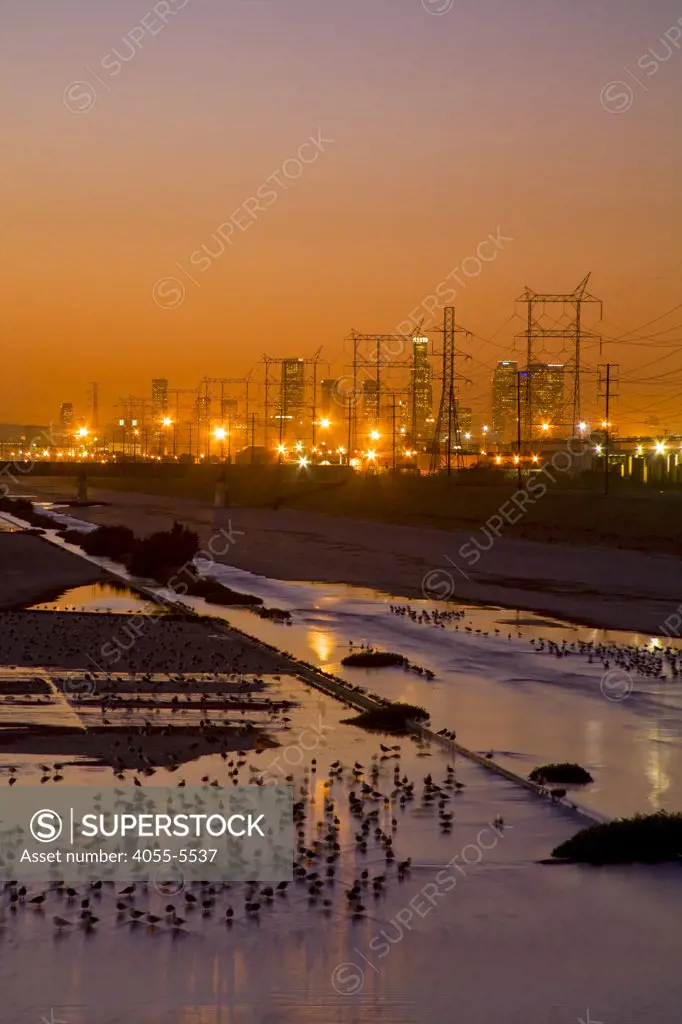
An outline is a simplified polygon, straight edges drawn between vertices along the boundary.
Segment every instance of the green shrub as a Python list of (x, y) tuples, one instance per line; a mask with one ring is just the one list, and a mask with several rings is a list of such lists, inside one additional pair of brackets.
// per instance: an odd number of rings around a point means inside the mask
[(81, 535), (80, 540), (76, 542), (87, 553), (94, 556), (103, 556), (119, 561), (124, 561), (131, 555), (135, 548), (136, 540), (134, 533), (130, 528), (123, 526), (111, 526), (103, 525), (92, 531)]
[(554, 849), (551, 855), (556, 858), (596, 865), (632, 863), (653, 863), (682, 860), (682, 814), (661, 811), (650, 815), (638, 815), (588, 827)]
[(586, 784), (594, 781), (590, 773), (577, 764), (564, 762), (562, 763), (554, 763), (538, 767), (532, 770), (528, 777), (531, 781), (541, 784)]
[(364, 711), (355, 717), (343, 720), (343, 724), (352, 724), (373, 731), (398, 735), (404, 735), (410, 731), (408, 727), (408, 722), (421, 722), (429, 720), (429, 714), (424, 708), (400, 702), (389, 703), (382, 707)]
[(199, 540), (198, 535), (175, 522), (170, 531), (158, 532), (136, 541), (129, 563), (129, 568), (132, 573), (165, 581), (172, 570), (190, 562), (199, 549)]
[(348, 655), (342, 659), (342, 665), (350, 667), (370, 667), (375, 668), (395, 666), (404, 667), (408, 665), (408, 660), (404, 656), (390, 652), (368, 651), (360, 651)]

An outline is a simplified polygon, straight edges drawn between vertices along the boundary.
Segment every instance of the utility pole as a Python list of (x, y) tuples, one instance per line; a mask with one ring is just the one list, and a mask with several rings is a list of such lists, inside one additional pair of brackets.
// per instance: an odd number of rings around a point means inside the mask
[(395, 393), (392, 397), (392, 468), (395, 473), (396, 467), (396, 400)]
[(609, 484), (609, 477), (608, 473), (609, 467), (609, 415), (610, 393), (610, 364), (606, 365), (606, 383), (605, 406), (605, 432), (604, 455), (604, 494), (608, 496)]
[(521, 458), (522, 436), (521, 401), (521, 375), (522, 371), (517, 371), (517, 483), (520, 488), (522, 484), (522, 469)]
[(604, 441), (603, 453), (604, 457), (604, 495), (609, 496), (609, 458), (610, 436), (610, 399), (618, 396), (612, 390), (617, 381), (618, 364), (607, 363), (599, 366), (599, 385), (600, 395), (605, 398)]
[(255, 414), (252, 414), (251, 419), (251, 465), (253, 465), (255, 460)]
[(350, 467), (351, 457), (352, 427), (353, 399), (349, 394), (348, 401), (348, 427), (347, 450), (347, 463)]

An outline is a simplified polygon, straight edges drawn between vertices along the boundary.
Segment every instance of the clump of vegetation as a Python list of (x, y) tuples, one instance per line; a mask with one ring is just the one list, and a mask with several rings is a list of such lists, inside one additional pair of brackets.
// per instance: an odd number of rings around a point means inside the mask
[(28, 519), (28, 515), (33, 512), (33, 505), (28, 499), (18, 498), (11, 498), (6, 496), (0, 499), (0, 508), (3, 510), (15, 515), (19, 518), (23, 518)]
[(409, 664), (407, 658), (396, 653), (367, 650), (362, 650), (348, 655), (342, 659), (342, 665), (350, 667), (369, 667), (376, 668), (396, 666), (405, 667)]
[(343, 724), (352, 724), (371, 731), (375, 731), (395, 735), (406, 735), (410, 730), (410, 724), (416, 722), (423, 722), (429, 720), (429, 714), (424, 708), (400, 702), (387, 703), (383, 706), (364, 711), (352, 718), (343, 720)]
[(662, 811), (649, 815), (636, 815), (632, 818), (623, 818), (609, 823), (595, 825), (582, 830), (570, 839), (556, 847), (551, 854), (553, 858), (596, 865), (634, 863), (656, 863), (682, 860), (682, 814)]
[(165, 581), (174, 569), (190, 562), (199, 549), (199, 539), (197, 534), (174, 522), (171, 530), (154, 533), (145, 538), (136, 540), (128, 565), (131, 572), (135, 574)]
[[(95, 556), (102, 556), (123, 562), (130, 558), (136, 546), (136, 536), (130, 528), (123, 526), (110, 526), (104, 525), (88, 533), (80, 533), (78, 544), (86, 553)], [(68, 531), (69, 534), (77, 531)]]
[(0, 499), (0, 509), (7, 512), (12, 515), (29, 523), (31, 526), (43, 529), (55, 529), (55, 523), (51, 518), (43, 513), (36, 510), (33, 504), (30, 500), (23, 498), (10, 498), (6, 496)]
[(67, 529), (62, 529), (57, 531), (57, 536), (69, 543), (78, 546), (82, 546), (83, 535), (82, 531), (71, 528)]
[(270, 608), (264, 607), (254, 609), (259, 617), (272, 620), (278, 622), (283, 622), (291, 619), (291, 613), (287, 610), (280, 609), (275, 607)]
[(594, 781), (590, 773), (579, 765), (574, 763), (563, 762), (565, 763), (553, 763), (535, 768), (529, 775), (530, 780), (541, 785), (548, 784), (587, 784)]
[(187, 575), (187, 593), (193, 596), (202, 597), (211, 603), (226, 606), (240, 606), (251, 607), (263, 605), (262, 599), (256, 596), (235, 591), (225, 586), (213, 578), (193, 578)]

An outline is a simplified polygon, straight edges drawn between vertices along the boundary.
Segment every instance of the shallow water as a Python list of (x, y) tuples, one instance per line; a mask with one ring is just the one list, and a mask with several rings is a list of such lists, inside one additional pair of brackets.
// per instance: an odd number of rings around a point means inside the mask
[[(591, 664), (578, 653), (559, 658), (531, 647), (529, 639), (545, 636), (557, 643), (579, 640), (652, 648), (651, 638), (566, 624), (519, 612), (516, 617), (536, 625), (507, 626), (499, 624), (512, 618), (508, 610), (466, 607), (464, 619), (443, 629), (392, 615), (389, 605), (402, 603), (391, 596), (349, 587), (271, 581), (216, 564), (209, 571), (230, 586), (261, 596), (268, 603), (291, 610), (294, 623), (288, 627), (263, 620), (240, 608), (215, 611), (240, 628), (381, 695), (427, 707), (435, 728), (455, 729), (459, 742), (480, 752), (494, 750), (496, 760), (521, 774), (547, 762), (576, 761), (593, 772), (595, 783), (581, 791), (580, 802), (610, 816), (682, 807), (682, 693), (678, 679), (655, 680), (638, 676), (606, 678), (601, 662)], [(352, 641), (399, 652), (416, 664), (436, 672), (433, 682), (401, 669), (349, 669), (340, 665)], [(412, 601), (410, 607), (449, 610), (453, 606)]]
[(136, 614), (165, 614), (165, 609), (155, 604), (134, 591), (125, 584), (95, 583), (74, 588), (67, 588), (58, 598), (26, 606), (31, 610), (72, 611), (95, 613)]

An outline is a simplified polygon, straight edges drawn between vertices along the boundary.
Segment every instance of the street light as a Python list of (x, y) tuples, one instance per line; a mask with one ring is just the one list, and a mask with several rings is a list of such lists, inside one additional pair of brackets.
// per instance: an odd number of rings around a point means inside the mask
[[(163, 435), (163, 430), (161, 430), (158, 437), (159, 443), (159, 450), (158, 452), (159, 458), (165, 454), (165, 443)], [(173, 421), (170, 417), (166, 416), (162, 418), (161, 423), (162, 428), (167, 428), (173, 425)], [(175, 432), (174, 437), (173, 453), (175, 456)]]
[(329, 419), (325, 418), (320, 421), (320, 425), (321, 427), (326, 429), (330, 427), (331, 426), (331, 422)]
[(381, 437), (381, 433), (377, 430), (375, 429), (370, 432), (370, 438), (375, 441), (379, 440)]
[(220, 447), (220, 458), (222, 462), (223, 456), (223, 443), (227, 435), (227, 433), (224, 427), (216, 427), (213, 432), (215, 439), (221, 442)]

